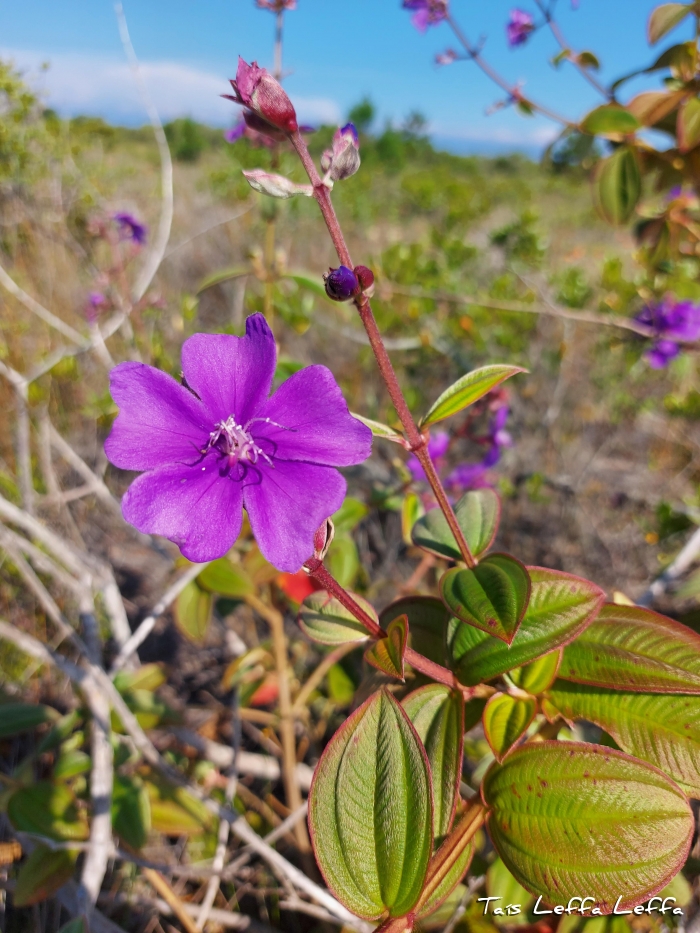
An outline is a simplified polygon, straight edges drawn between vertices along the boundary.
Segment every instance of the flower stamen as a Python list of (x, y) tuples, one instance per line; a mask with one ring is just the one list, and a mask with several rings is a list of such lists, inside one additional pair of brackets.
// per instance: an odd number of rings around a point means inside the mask
[[(262, 456), (273, 469), (274, 465), (270, 458), (256, 443), (247, 429), (251, 422), (242, 427), (237, 423), (234, 415), (230, 415), (225, 421), (218, 422), (211, 433), (206, 448), (201, 452), (205, 454), (213, 448), (217, 448), (228, 461), (227, 465), (229, 469), (243, 460), (255, 465)], [(267, 420), (265, 419), (251, 419), (255, 420)]]

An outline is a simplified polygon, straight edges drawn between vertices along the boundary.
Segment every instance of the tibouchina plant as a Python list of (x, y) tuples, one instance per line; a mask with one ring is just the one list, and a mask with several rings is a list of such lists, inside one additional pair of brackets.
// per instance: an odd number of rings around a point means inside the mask
[[(403, 431), (350, 414), (330, 371), (317, 365), (301, 370), (269, 396), (275, 364), (275, 343), (263, 315), (248, 317), (245, 337), (195, 335), (183, 345), (183, 385), (150, 367), (125, 362), (113, 371), (113, 396), (121, 411), (106, 446), (113, 463), (142, 472), (124, 498), (124, 515), (141, 530), (168, 536), (195, 562), (224, 556), (240, 532), (243, 507), (263, 554), (282, 571), (303, 567), (321, 588), (304, 599), (298, 619), (304, 634), (322, 644), (366, 643), (365, 660), (381, 672), (384, 684), (350, 715), (328, 744), (316, 768), (309, 800), (309, 827), (318, 866), (335, 897), (358, 916), (394, 933), (413, 930), (449, 896), (468, 871), (478, 830), (485, 825), (501, 861), (523, 887), (553, 908), (584, 898), (586, 917), (631, 910), (662, 890), (684, 866), (695, 828), (689, 797), (700, 796), (700, 637), (679, 623), (636, 606), (611, 604), (596, 584), (568, 573), (525, 565), (512, 555), (492, 551), (501, 509), (497, 494), (486, 482), (455, 499), (443, 486), (438, 470), (449, 441), (432, 427), (464, 411), (523, 370), (500, 362), (468, 373), (446, 389), (417, 423), (396, 378), (369, 301), (373, 275), (352, 261), (331, 200), (331, 185), (359, 168), (358, 139), (347, 126), (339, 131), (320, 173), (299, 131), (293, 104), (268, 72), (241, 61), (235, 85), (238, 102), (287, 137), (298, 154), (338, 255), (339, 266), (324, 275), (330, 298), (355, 302)], [(346, 484), (336, 468), (359, 463), (370, 455), (371, 431), (379, 443), (398, 442), (410, 453), (409, 471), (430, 489), (435, 506), (413, 522), (412, 539), (441, 565), (440, 599), (411, 593), (377, 613), (369, 602), (342, 588), (323, 563), (333, 532), (329, 517), (341, 504)], [(463, 736), (481, 718), (494, 760), (471, 792), (462, 780)], [(509, 412), (502, 396), (492, 411), (483, 472), (511, 441), (504, 427)], [(687, 318), (664, 309), (650, 323), (663, 339), (686, 335)], [(565, 726), (579, 718), (598, 725), (608, 738), (601, 745), (573, 741)], [(430, 22), (447, 4), (405, 4)], [(281, 186), (256, 174), (256, 190), (277, 194)]]

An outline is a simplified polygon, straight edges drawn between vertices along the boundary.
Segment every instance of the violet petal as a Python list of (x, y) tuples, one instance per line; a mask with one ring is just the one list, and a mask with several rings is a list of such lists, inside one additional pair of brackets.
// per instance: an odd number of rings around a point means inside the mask
[(184, 342), (182, 349), (182, 367), (188, 384), (199, 396), (211, 415), (212, 425), (234, 415), (238, 424), (245, 425), (265, 402), (271, 388), (276, 362), (276, 351), (274, 338), (262, 314), (256, 313), (246, 319), (246, 335), (241, 338), (229, 335), (196, 334)]

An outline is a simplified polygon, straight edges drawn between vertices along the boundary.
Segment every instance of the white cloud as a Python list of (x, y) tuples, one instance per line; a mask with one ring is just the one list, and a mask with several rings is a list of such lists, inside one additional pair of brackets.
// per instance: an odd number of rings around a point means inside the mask
[(479, 127), (462, 128), (453, 126), (437, 125), (431, 126), (431, 131), (436, 134), (465, 142), (486, 143), (519, 146), (546, 146), (553, 142), (558, 136), (560, 131), (550, 125), (543, 125), (532, 127), (528, 127), (524, 119), (521, 127), (499, 125), (496, 121), (498, 117), (492, 117), (492, 126), (487, 123)]
[[(64, 54), (44, 55), (40, 52), (4, 49), (0, 53), (4, 59), (12, 59), (25, 73), (30, 84), (40, 90), (48, 105), (67, 115), (99, 115), (116, 122), (145, 123), (147, 119), (134, 77), (127, 63), (115, 58)], [(230, 91), (228, 76), (205, 71), (174, 61), (143, 61), (140, 66), (145, 83), (163, 121), (187, 115), (210, 125), (228, 125), (237, 115), (238, 108), (219, 96)], [(338, 123), (341, 109), (333, 100), (322, 98), (294, 98), (300, 121), (308, 123)], [(42, 72), (43, 62), (49, 62), (48, 71)]]

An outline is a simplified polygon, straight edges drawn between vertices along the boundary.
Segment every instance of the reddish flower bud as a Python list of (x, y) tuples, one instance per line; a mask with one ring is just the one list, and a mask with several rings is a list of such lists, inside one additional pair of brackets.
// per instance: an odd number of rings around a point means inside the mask
[(321, 159), (321, 164), (324, 171), (329, 172), (332, 180), (337, 181), (350, 177), (357, 172), (360, 166), (359, 143), (359, 138), (355, 127), (351, 122), (336, 131), (333, 138), (332, 148), (323, 152)]
[(375, 279), (372, 270), (365, 266), (359, 265), (354, 268), (354, 273), (358, 280), (361, 289), (364, 293), (370, 291), (373, 287)]
[(298, 127), (294, 106), (278, 81), (265, 69), (258, 66), (256, 62), (249, 64), (239, 57), (239, 61), (236, 79), (231, 83), (236, 93), (236, 101), (249, 109), (273, 126), (287, 133), (295, 132)]
[(357, 278), (354, 272), (345, 266), (341, 266), (336, 269), (331, 268), (328, 273), (324, 275), (325, 286), (327, 295), (333, 300), (340, 301), (346, 301), (360, 293), (360, 286)]
[(314, 557), (319, 560), (323, 561), (333, 540), (335, 531), (333, 521), (329, 518), (316, 530), (314, 537)]

